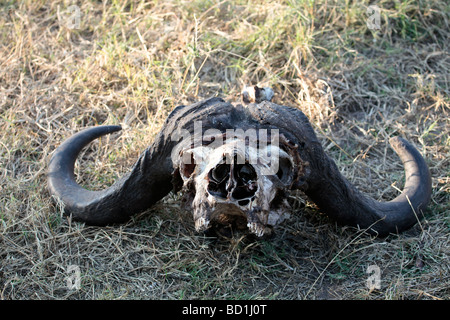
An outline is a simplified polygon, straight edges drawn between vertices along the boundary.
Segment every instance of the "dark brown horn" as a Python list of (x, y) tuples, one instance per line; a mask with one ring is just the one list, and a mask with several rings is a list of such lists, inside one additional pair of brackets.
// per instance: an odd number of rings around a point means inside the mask
[(380, 236), (403, 231), (414, 225), (422, 216), (431, 196), (431, 176), (425, 160), (421, 155), (410, 143), (399, 137), (390, 138), (390, 143), (402, 161), (405, 169), (406, 182), (402, 193), (393, 200), (386, 202), (379, 202), (365, 195), (356, 189), (339, 171), (334, 161), (325, 154), (306, 116), (299, 110), (278, 105), (268, 102), (264, 102), (258, 105), (250, 105), (249, 109), (255, 118), (270, 124), (280, 130), (290, 141), (298, 146), (298, 151), (301, 159), (309, 164), (308, 172), (298, 186), (318, 205), (321, 210), (341, 224), (354, 226), (358, 226)]
[(422, 217), (431, 195), (431, 176), (425, 161), (418, 151), (407, 141), (399, 137), (394, 137), (390, 139), (391, 145), (402, 160), (405, 170), (406, 181), (402, 193), (393, 200), (386, 202), (379, 202), (361, 193), (341, 175), (333, 161), (327, 157), (322, 158), (320, 177), (306, 193), (323, 211), (340, 223), (359, 227), (381, 236), (385, 236), (390, 233), (398, 233), (410, 228)]
[(231, 105), (218, 98), (213, 98), (188, 106), (179, 106), (168, 117), (152, 145), (144, 151), (130, 172), (123, 177), (110, 187), (100, 191), (90, 191), (85, 189), (77, 184), (74, 175), (74, 164), (79, 153), (90, 142), (101, 136), (121, 130), (121, 126), (101, 126), (86, 129), (76, 134), (61, 144), (54, 153), (50, 161), (48, 171), (48, 187), (51, 194), (60, 199), (64, 206), (64, 213), (72, 216), (74, 220), (82, 221), (92, 225), (103, 225), (122, 222), (126, 221), (131, 215), (144, 211), (166, 195), (173, 189), (172, 180), (173, 165), (171, 157), (174, 147), (183, 136), (175, 134), (181, 129), (192, 135), (194, 131), (194, 121), (201, 120), (205, 130), (213, 126), (212, 122), (222, 117), (229, 118), (230, 110), (234, 109)]
[(73, 171), (76, 158), (83, 147), (100, 136), (121, 130), (120, 126), (100, 126), (83, 130), (65, 141), (55, 152), (49, 164), (48, 185), (50, 192), (64, 203), (65, 214), (71, 214), (75, 220), (83, 221), (92, 225), (103, 225), (125, 221), (133, 214), (144, 210), (169, 193), (172, 187), (170, 182), (171, 168), (164, 167), (161, 157), (154, 152), (154, 146), (147, 149), (141, 156), (129, 173), (110, 187), (101, 191), (90, 191), (83, 188), (76, 183)]

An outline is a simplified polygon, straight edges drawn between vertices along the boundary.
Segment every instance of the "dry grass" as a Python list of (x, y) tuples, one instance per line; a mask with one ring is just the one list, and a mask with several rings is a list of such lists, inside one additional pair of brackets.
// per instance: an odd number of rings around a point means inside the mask
[[(0, 244), (0, 299), (395, 299), (450, 299), (450, 293), (450, 200), (449, 73), (449, 5), (442, 1), (378, 1), (381, 10), (381, 29), (373, 32), (366, 27), (366, 2), (328, 1), (157, 1), (147, 3), (143, 1), (0, 1)], [(237, 100), (243, 83), (271, 85), (276, 90), (275, 102), (300, 108), (309, 116), (327, 151), (350, 180), (377, 199), (391, 199), (402, 186), (403, 173), (401, 163), (387, 144), (388, 137), (398, 134), (413, 142), (426, 158), (433, 176), (433, 196), (425, 220), (404, 234), (375, 239), (354, 229), (339, 227), (322, 215), (299, 194), (292, 195), (293, 219), (281, 226), (272, 240), (257, 240), (238, 234), (231, 239), (208, 238), (194, 233), (191, 215), (179, 209), (178, 195), (170, 195), (152, 209), (121, 226), (95, 228), (68, 221), (46, 191), (46, 167), (52, 152), (65, 139), (82, 128), (100, 124), (123, 124), (123, 133), (94, 142), (79, 159), (76, 170), (80, 183), (92, 189), (109, 185), (129, 168), (159, 130), (165, 118), (175, 106), (215, 95)], [(370, 292), (366, 286), (368, 266), (376, 264), (381, 268), (381, 288)], [(66, 287), (67, 267), (78, 265), (81, 272), (81, 288), (76, 290)], [(74, 3), (78, 5), (82, 14), (78, 29), (67, 28), (67, 8)]]

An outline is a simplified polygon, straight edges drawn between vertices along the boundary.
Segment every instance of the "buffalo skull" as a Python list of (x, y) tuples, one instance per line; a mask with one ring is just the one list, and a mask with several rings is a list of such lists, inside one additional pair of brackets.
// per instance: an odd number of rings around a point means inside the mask
[(74, 163), (81, 149), (98, 137), (121, 130), (121, 126), (100, 126), (86, 129), (76, 134), (61, 144), (54, 153), (49, 165), (48, 182), (49, 192), (64, 204), (64, 212), (77, 220), (93, 225), (104, 225), (126, 221), (131, 215), (144, 211), (172, 191), (183, 191), (183, 202), (193, 211), (196, 230), (203, 231), (217, 225), (232, 225), (238, 228), (246, 228), (258, 236), (270, 234), (273, 227), (288, 218), (289, 206), (287, 202), (289, 191), (297, 189), (302, 191), (324, 212), (341, 224), (359, 227), (380, 236), (403, 231), (415, 224), (422, 215), (430, 199), (431, 191), (431, 180), (428, 168), (422, 156), (411, 144), (399, 137), (390, 138), (390, 143), (404, 164), (406, 180), (402, 193), (390, 202), (379, 202), (358, 191), (339, 171), (333, 160), (326, 155), (306, 116), (299, 110), (269, 102), (274, 93), (268, 88), (251, 87), (246, 89), (243, 95), (244, 104), (231, 104), (219, 98), (212, 98), (187, 106), (179, 106), (169, 115), (153, 144), (144, 151), (130, 172), (110, 187), (101, 191), (88, 191), (77, 184), (74, 175)]

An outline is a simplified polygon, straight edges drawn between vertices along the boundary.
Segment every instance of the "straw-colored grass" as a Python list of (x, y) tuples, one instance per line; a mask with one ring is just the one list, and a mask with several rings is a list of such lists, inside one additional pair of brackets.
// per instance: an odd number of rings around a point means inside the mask
[[(0, 1), (0, 299), (450, 299), (450, 180), (450, 108), (449, 5), (444, 1), (377, 1), (381, 11), (380, 30), (371, 30), (366, 26), (368, 1), (176, 1)], [(336, 226), (300, 194), (291, 194), (292, 219), (279, 227), (273, 239), (257, 240), (240, 233), (230, 239), (209, 238), (195, 233), (191, 213), (180, 210), (179, 195), (170, 195), (154, 207), (123, 225), (99, 228), (73, 222), (65, 217), (46, 189), (46, 169), (53, 151), (65, 139), (85, 127), (104, 124), (122, 124), (124, 132), (95, 141), (80, 156), (75, 170), (80, 183), (91, 190), (106, 187), (129, 169), (140, 154), (152, 141), (173, 108), (212, 96), (238, 101), (243, 84), (271, 85), (275, 90), (274, 102), (302, 109), (312, 122), (328, 154), (334, 158), (346, 177), (375, 199), (388, 200), (395, 196), (403, 183), (403, 166), (386, 141), (393, 135), (401, 135), (413, 143), (426, 158), (433, 178), (433, 196), (424, 220), (405, 233), (377, 240), (355, 229)], [(377, 265), (381, 272), (381, 289), (368, 290), (369, 265)], [(81, 288), (69, 288), (67, 280), (70, 265), (77, 265), (81, 274)], [(79, 26), (73, 18), (73, 3), (80, 12)]]

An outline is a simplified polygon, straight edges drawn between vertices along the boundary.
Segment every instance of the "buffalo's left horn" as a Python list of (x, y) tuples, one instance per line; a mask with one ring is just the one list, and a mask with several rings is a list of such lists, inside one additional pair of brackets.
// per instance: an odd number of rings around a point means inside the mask
[(153, 145), (143, 153), (130, 172), (107, 189), (99, 191), (88, 191), (76, 183), (74, 175), (74, 163), (79, 153), (88, 143), (101, 136), (121, 130), (121, 126), (101, 126), (86, 129), (76, 134), (64, 142), (55, 152), (49, 164), (48, 185), (50, 192), (64, 203), (65, 214), (71, 214), (75, 220), (82, 221), (92, 225), (103, 225), (125, 221), (133, 214), (146, 209), (167, 194), (172, 188), (170, 181), (171, 168), (163, 167), (161, 154), (155, 154)]
[(91, 225), (104, 225), (126, 221), (132, 215), (144, 211), (166, 195), (173, 189), (172, 178), (173, 169), (172, 154), (174, 148), (182, 137), (178, 134), (176, 140), (173, 134), (182, 130), (193, 135), (194, 127), (194, 121), (198, 119), (203, 120), (204, 130), (212, 127), (214, 122), (220, 116), (229, 117), (229, 104), (218, 98), (213, 98), (188, 106), (179, 106), (169, 115), (152, 145), (143, 152), (133, 167), (131, 171), (108, 188), (100, 191), (89, 191), (77, 184), (74, 174), (74, 164), (79, 153), (89, 143), (99, 137), (121, 130), (121, 126), (99, 126), (86, 129), (69, 138), (56, 149), (49, 163), (47, 182), (50, 193), (61, 201), (64, 205), (64, 214), (72, 216), (74, 220), (85, 222)]

